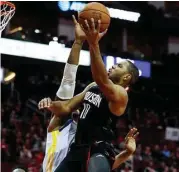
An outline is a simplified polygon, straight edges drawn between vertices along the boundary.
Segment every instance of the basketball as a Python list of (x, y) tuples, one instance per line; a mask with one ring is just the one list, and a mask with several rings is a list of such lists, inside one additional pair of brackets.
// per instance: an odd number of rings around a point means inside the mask
[(80, 13), (79, 11), (78, 19), (79, 23), (83, 25), (83, 27), (85, 27), (84, 23), (86, 23), (83, 21), (87, 20), (90, 26), (91, 17), (92, 18), (94, 18), (95, 23), (95, 27), (97, 24), (99, 19), (100, 21), (101, 19), (101, 23), (100, 32), (103, 32), (109, 27), (111, 18), (110, 17), (109, 11), (108, 10), (103, 4), (95, 2), (91, 2), (93, 3), (88, 3)]

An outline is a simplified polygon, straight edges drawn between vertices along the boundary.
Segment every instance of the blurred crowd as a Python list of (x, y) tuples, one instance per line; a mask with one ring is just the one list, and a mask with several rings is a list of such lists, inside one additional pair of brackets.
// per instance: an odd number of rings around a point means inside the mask
[(2, 127), (1, 138), (1, 156), (2, 154), (1, 161), (3, 162), (7, 162), (13, 165), (22, 165), (28, 168), (28, 171), (36, 172), (37, 171), (38, 172), (41, 166), (41, 164), (43, 160), (45, 147), (46, 131), (46, 126), (45, 121), (40, 121), (40, 119), (36, 113), (34, 111), (31, 115), (30, 120), (26, 116), (24, 119), (24, 112), (21, 103), (19, 104), (14, 103), (10, 100), (11, 101), (5, 102), (2, 104), (1, 113), (1, 118), (2, 122), (1, 123)]
[[(45, 148), (47, 127), (50, 119), (50, 114), (47, 110), (42, 112), (38, 110), (37, 105), (38, 101), (45, 96), (49, 96), (53, 99), (60, 82), (57, 77), (55, 77), (49, 81), (49, 76), (44, 76), (41, 80), (35, 76), (31, 76), (27, 80), (28, 89), (24, 90), (17, 90), (15, 84), (14, 90), (8, 85), (2, 85), (2, 90), (6, 96), (2, 96), (1, 115), (1, 124), (2, 128), (1, 135), (1, 152), (3, 164), (9, 163), (1, 167), (8, 172), (7, 168), (14, 167), (18, 165), (26, 167), (29, 172), (34, 172), (39, 171), (43, 160)], [(142, 171), (175, 172), (179, 169), (179, 144), (176, 142), (165, 140), (165, 128), (168, 126), (178, 127), (178, 118), (174, 118), (177, 112), (170, 112), (173, 114), (172, 123), (170, 120), (172, 116), (171, 114), (169, 120), (166, 111), (159, 111), (149, 108), (141, 107), (137, 108), (132, 106), (132, 104), (127, 110), (125, 115), (120, 118), (116, 126), (117, 128), (118, 137), (114, 144), (116, 144), (119, 150), (123, 149), (125, 145), (124, 140), (125, 136), (129, 129), (133, 126), (137, 127), (140, 133), (139, 137), (137, 139), (137, 149), (135, 154), (130, 161), (130, 163), (123, 164), (119, 169), (119, 171), (127, 172), (132, 171), (138, 172)], [(88, 82), (85, 83), (77, 81), (76, 93), (82, 91)], [(132, 169), (132, 164), (134, 164), (134, 169)]]

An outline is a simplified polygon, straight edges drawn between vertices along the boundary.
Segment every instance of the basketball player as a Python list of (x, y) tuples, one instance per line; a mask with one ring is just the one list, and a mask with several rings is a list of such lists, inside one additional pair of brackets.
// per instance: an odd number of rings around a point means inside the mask
[[(94, 81), (97, 82), (91, 84), (80, 94), (66, 101), (52, 101), (48, 98), (46, 106), (40, 104), (38, 108), (46, 108), (52, 111), (57, 116), (65, 116), (69, 114), (83, 105), (83, 109), (80, 113), (80, 117), (75, 138), (75, 143), (71, 147), (67, 156), (55, 171), (56, 172), (79, 172), (88, 170), (88, 172), (109, 172), (116, 167), (115, 164), (115, 153), (110, 141), (114, 139), (114, 130), (117, 118), (123, 114), (126, 108), (128, 100), (128, 96), (125, 88), (136, 82), (139, 76), (139, 72), (134, 64), (127, 60), (123, 61), (117, 65), (115, 65), (107, 72), (103, 63), (101, 56), (98, 42), (106, 32), (102, 33), (99, 33), (100, 27), (100, 21), (99, 21), (96, 29), (94, 25), (94, 19), (92, 19), (90, 25), (86, 20), (86, 30), (84, 30), (89, 45), (91, 57), (91, 69)], [(120, 157), (120, 162), (125, 162), (133, 152), (126, 150)], [(137, 130), (135, 128), (132, 132), (134, 137)], [(74, 18), (75, 25), (79, 23)]]
[[(73, 119), (74, 120), (70, 119), (64, 124), (64, 123), (62, 118), (54, 115), (51, 119), (50, 123), (48, 127), (47, 132), (46, 151), (43, 163), (43, 171), (46, 172), (51, 172), (55, 171), (55, 170), (63, 160), (65, 158), (71, 144), (74, 140), (74, 138), (76, 131), (76, 124), (75, 115)], [(67, 100), (73, 97), (76, 81), (76, 74), (78, 66), (80, 53), (81, 47), (82, 49), (83, 42), (85, 39), (85, 35), (83, 31), (81, 29), (79, 25), (75, 25), (75, 40), (72, 47), (68, 60), (65, 66), (65, 67), (61, 84), (56, 94), (56, 99), (63, 100)], [(43, 99), (40, 103), (46, 104), (46, 99)], [(74, 112), (73, 115), (74, 115), (79, 112)]]

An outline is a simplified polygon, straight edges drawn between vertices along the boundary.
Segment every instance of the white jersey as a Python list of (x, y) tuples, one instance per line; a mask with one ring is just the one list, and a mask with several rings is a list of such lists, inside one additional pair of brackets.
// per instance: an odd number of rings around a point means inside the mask
[(43, 163), (43, 172), (54, 172), (55, 170), (60, 164), (66, 156), (72, 143), (74, 142), (77, 125), (77, 123), (76, 122), (72, 120), (68, 120), (64, 126), (60, 129), (52, 132), (47, 133), (46, 147), (46, 151)]

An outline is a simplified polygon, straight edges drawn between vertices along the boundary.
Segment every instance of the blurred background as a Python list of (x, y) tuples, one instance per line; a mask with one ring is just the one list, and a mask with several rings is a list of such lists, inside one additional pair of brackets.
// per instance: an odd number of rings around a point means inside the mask
[[(124, 138), (129, 129), (133, 126), (137, 127), (140, 133), (137, 139), (137, 149), (135, 155), (127, 162), (120, 167), (117, 171), (126, 172), (145, 172), (149, 171), (154, 172), (175, 172), (179, 171), (179, 66), (179, 2), (146, 2), (107, 2), (101, 2), (108, 7), (109, 7), (112, 19), (108, 32), (100, 43), (103, 59), (107, 69), (112, 65), (121, 59), (129, 59), (136, 64), (140, 71), (140, 78), (137, 84), (129, 89), (129, 104), (124, 116), (121, 116), (117, 124), (118, 138), (114, 142), (121, 151), (124, 147)], [(40, 112), (37, 108), (37, 104), (42, 98), (47, 97), (54, 98), (62, 77), (64, 66), (69, 54), (74, 38), (74, 29), (71, 17), (74, 13), (77, 17), (77, 11), (81, 10), (87, 2), (74, 1), (34, 2), (21, 2), (15, 1), (16, 12), (4, 31), (0, 39), (1, 67), (0, 74), (1, 84), (1, 164), (3, 172), (10, 172), (15, 166), (21, 166), (25, 168), (30, 172), (36, 172), (40, 169), (44, 154), (46, 139), (46, 130), (51, 115), (47, 112)], [(88, 45), (84, 44), (80, 59), (80, 66), (78, 70), (75, 94), (83, 90), (86, 85), (92, 81)]]

